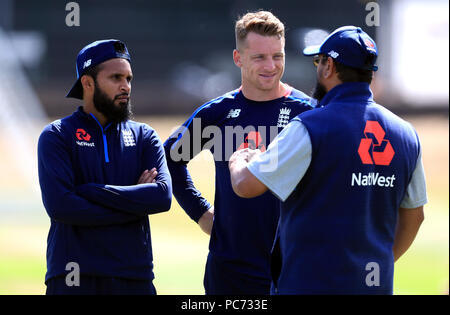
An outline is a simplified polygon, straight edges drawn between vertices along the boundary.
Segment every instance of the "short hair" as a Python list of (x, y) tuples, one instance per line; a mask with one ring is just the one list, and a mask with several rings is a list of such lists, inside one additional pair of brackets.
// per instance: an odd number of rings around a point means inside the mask
[(371, 84), (373, 77), (373, 72), (372, 70), (368, 70), (350, 67), (337, 62), (335, 62), (336, 66), (336, 69), (338, 77), (342, 82), (364, 82), (370, 84)]
[[(92, 67), (86, 70), (83, 76), (86, 75), (92, 77), (93, 80), (95, 85), (97, 85), (97, 78), (98, 74), (101, 70), (103, 68), (102, 64), (98, 64), (98, 65)], [(84, 88), (82, 88), (82, 91), (84, 97)]]
[[(334, 58), (333, 60), (335, 64), (337, 75), (340, 81), (344, 83), (349, 82), (363, 82), (371, 84), (373, 77), (373, 71), (369, 70), (351, 67), (338, 62)], [(323, 55), (321, 60), (322, 64), (325, 64), (329, 56)], [(371, 64), (372, 60), (366, 60), (366, 64)]]
[(98, 73), (99, 73), (102, 68), (102, 66), (103, 65), (99, 64), (95, 66), (87, 69), (83, 75), (87, 75), (93, 78), (94, 81), (96, 81)]
[(250, 12), (239, 18), (236, 23), (235, 26), (236, 48), (242, 47), (245, 41), (248, 34), (252, 32), (265, 36), (276, 36), (284, 40), (285, 34), (285, 28), (283, 23), (276, 17), (270, 12), (261, 10), (256, 12)]

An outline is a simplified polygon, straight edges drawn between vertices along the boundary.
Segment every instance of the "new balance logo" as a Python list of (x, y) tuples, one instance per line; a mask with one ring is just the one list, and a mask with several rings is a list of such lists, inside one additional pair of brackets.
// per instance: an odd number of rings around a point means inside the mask
[(288, 124), (289, 120), (290, 117), (289, 117), (291, 110), (291, 109), (285, 107), (285, 108), (280, 109), (280, 111), (277, 123), (277, 127), (281, 127), (283, 128)]
[(92, 61), (90, 58), (89, 60), (85, 61), (83, 65), (83, 69), (85, 69), (85, 68), (90, 66)]
[(122, 130), (122, 134), (125, 147), (136, 146), (135, 140), (133, 134), (131, 130)]
[(327, 54), (330, 56), (335, 59), (335, 57), (336, 59), (339, 55), (340, 54), (334, 51), (331, 51)]
[(231, 109), (227, 117), (228, 118), (237, 118), (239, 116), (241, 109)]

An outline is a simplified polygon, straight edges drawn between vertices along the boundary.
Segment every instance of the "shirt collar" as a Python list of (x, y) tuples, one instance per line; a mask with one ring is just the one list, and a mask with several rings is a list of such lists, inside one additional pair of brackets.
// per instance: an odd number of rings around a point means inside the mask
[(331, 103), (337, 99), (341, 102), (343, 101), (348, 102), (366, 102), (368, 103), (373, 102), (373, 95), (369, 84), (364, 82), (346, 82), (348, 83), (343, 83), (336, 86), (328, 92), (320, 102), (319, 105), (321, 106), (325, 106)]
[(75, 112), (78, 116), (91, 123), (91, 124), (95, 124), (95, 126), (100, 127), (101, 130), (104, 131), (111, 129), (116, 129), (118, 128), (113, 128), (118, 124), (109, 123), (104, 127), (100, 124), (98, 120), (94, 115), (90, 113), (91, 114), (86, 113), (83, 109), (83, 106), (79, 106), (77, 111)]

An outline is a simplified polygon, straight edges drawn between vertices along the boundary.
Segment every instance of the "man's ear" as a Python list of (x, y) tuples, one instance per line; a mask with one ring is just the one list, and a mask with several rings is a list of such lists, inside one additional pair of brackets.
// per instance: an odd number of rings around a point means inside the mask
[(328, 57), (327, 60), (326, 66), (323, 72), (324, 77), (328, 79), (329, 78), (336, 72), (336, 67), (334, 61), (331, 57)]
[(88, 90), (88, 91), (93, 90), (95, 85), (92, 77), (88, 75), (83, 75), (81, 78), (81, 82), (83, 89)]
[(235, 64), (240, 68), (242, 67), (241, 56), (240, 52), (236, 49), (234, 49), (233, 52), (233, 59)]

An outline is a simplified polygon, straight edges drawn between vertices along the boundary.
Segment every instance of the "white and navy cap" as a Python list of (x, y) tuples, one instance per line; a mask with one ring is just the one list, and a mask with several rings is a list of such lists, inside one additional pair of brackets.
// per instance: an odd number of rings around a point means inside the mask
[(77, 80), (69, 92), (66, 96), (67, 97), (82, 99), (83, 97), (83, 90), (80, 78), (85, 74), (87, 70), (101, 63), (114, 58), (123, 58), (131, 62), (131, 58), (126, 45), (122, 41), (114, 39), (107, 40), (102, 40), (96, 41), (86, 46), (78, 53), (76, 65)]
[(333, 32), (323, 41), (321, 45), (306, 47), (303, 51), (304, 56), (310, 56), (322, 54), (330, 57), (342, 64), (350, 67), (367, 70), (377, 71), (379, 67), (375, 65), (378, 54), (377, 47), (373, 39), (359, 27), (351, 26), (344, 26), (337, 29)]

